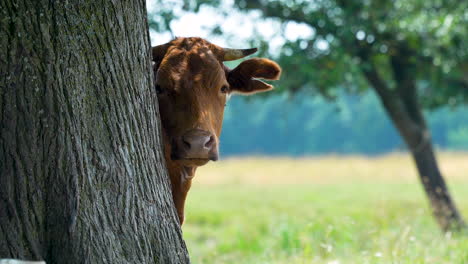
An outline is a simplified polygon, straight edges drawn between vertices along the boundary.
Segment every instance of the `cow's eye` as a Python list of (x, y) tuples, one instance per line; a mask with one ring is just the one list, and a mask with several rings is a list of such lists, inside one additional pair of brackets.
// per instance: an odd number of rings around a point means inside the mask
[(223, 93), (228, 93), (229, 91), (229, 87), (226, 85), (224, 85), (222, 86), (220, 91)]
[(161, 86), (160, 85), (156, 85), (156, 90), (157, 94), (159, 94), (163, 93), (163, 90)]

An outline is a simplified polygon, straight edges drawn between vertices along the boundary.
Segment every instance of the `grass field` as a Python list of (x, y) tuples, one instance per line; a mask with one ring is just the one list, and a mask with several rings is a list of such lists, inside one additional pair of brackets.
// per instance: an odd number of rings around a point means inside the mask
[[(327, 157), (294, 159), (286, 158), (267, 158), (257, 157), (225, 160), (199, 168), (186, 207), (186, 220), (183, 230), (193, 263), (324, 263), (333, 264), (356, 263), (444, 263), (457, 264), (468, 263), (468, 235), (442, 234), (432, 217), (413, 165), (406, 154), (393, 154), (376, 158), (331, 156)], [(463, 214), (468, 218), (468, 154), (444, 153), (439, 156), (442, 170), (449, 183), (452, 194)]]

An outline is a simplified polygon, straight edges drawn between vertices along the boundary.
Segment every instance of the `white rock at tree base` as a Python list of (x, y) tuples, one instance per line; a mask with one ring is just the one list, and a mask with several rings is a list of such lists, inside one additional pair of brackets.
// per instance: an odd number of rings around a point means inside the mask
[(12, 259), (0, 259), (0, 264), (46, 264), (46, 262), (44, 261), (27, 261)]

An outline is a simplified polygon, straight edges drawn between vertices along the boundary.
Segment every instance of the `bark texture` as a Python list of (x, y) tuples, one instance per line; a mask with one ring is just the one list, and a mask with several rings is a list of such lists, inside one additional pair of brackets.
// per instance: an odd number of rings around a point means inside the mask
[(152, 88), (150, 48), (144, 0), (122, 1), (32, 1), (1, 0), (0, 5), (0, 229), (0, 258), (12, 258), (30, 260), (45, 260), (48, 264), (57, 263), (189, 263), (188, 256), (172, 201), (167, 173), (164, 163), (156, 96)]

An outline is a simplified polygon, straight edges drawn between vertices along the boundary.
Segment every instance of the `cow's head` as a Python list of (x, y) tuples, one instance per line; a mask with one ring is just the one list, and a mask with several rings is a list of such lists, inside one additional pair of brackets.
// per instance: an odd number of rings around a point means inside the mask
[[(165, 149), (165, 157), (171, 174), (171, 168), (179, 167), (189, 172), (186, 174), (193, 176), (194, 168), (206, 164), (209, 160), (216, 161), (219, 156), (219, 137), (221, 132), (224, 110), (229, 95), (233, 93), (244, 94), (251, 94), (271, 90), (272, 86), (257, 79), (278, 80), (281, 71), (280, 67), (273, 61), (266, 59), (255, 58), (244, 61), (234, 69), (230, 69), (223, 65), (223, 61), (236, 60), (256, 52), (256, 49), (239, 50), (222, 48), (200, 38), (177, 38), (166, 44), (157, 46), (152, 48), (155, 74), (155, 85), (158, 96)], [(182, 190), (177, 190), (180, 180), (171, 175), (173, 194), (179, 214), (189, 187), (180, 187)], [(182, 205), (178, 204), (177, 200), (182, 200)], [(182, 196), (178, 198), (178, 192)]]

